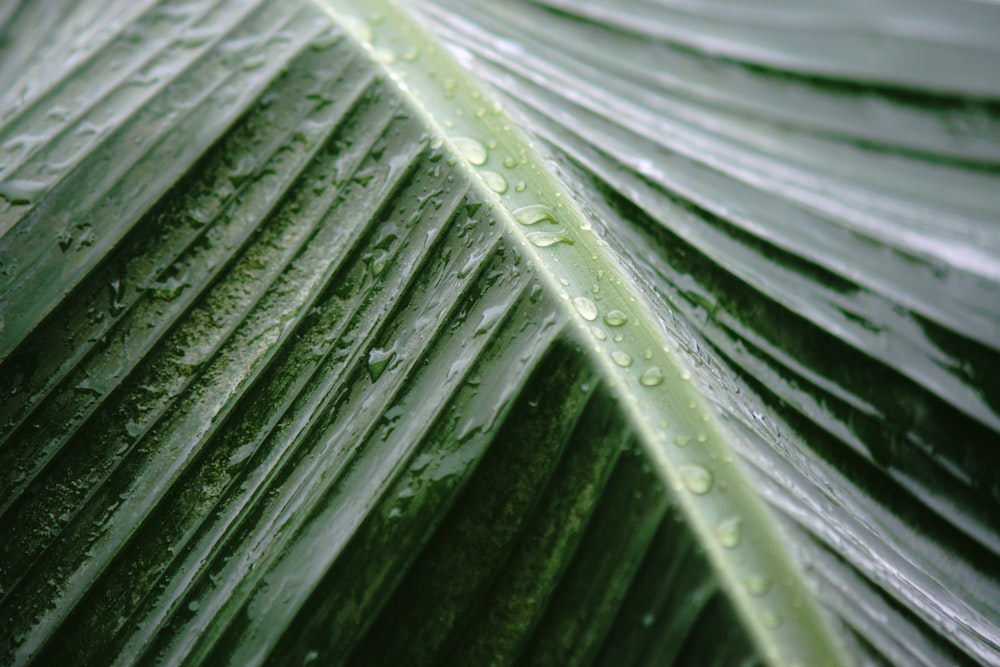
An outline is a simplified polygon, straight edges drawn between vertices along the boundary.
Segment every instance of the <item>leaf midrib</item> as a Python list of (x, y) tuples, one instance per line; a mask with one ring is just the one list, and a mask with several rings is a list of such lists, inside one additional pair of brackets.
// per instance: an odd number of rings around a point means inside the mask
[[(682, 510), (764, 656), (776, 664), (845, 664), (843, 650), (810, 594), (767, 509), (737, 464), (726, 439), (734, 437), (707, 407), (697, 388), (693, 386), (680, 348), (657, 323), (646, 294), (617, 263), (606, 243), (591, 230), (586, 218), (567, 190), (558, 183), (530, 142), (502, 112), (496, 114), (486, 92), (404, 11), (388, 2), (367, 3), (364, 9), (355, 3), (323, 0), (319, 1), (395, 83), (424, 123), (458, 155), (463, 155), (455, 139), (471, 137), (492, 155), (481, 169), (464, 157), (459, 162), (491, 203), (493, 214), (553, 295), (557, 295), (583, 348), (618, 398), (629, 421)], [(548, 205), (558, 223), (541, 225), (569, 240), (537, 249), (513, 214), (520, 206)], [(714, 533), (720, 522), (734, 516), (741, 516), (744, 534), (735, 552), (720, 545)], [(693, 466), (712, 471), (711, 489), (705, 494), (690, 492)], [(601, 314), (595, 321), (575, 310), (571, 300), (581, 295), (600, 303)], [(483, 169), (504, 174), (509, 184), (505, 192), (495, 193), (482, 179)], [(640, 374), (655, 364), (667, 378), (659, 386), (645, 387), (637, 382)], [(630, 320), (625, 327), (604, 326), (600, 319), (612, 308), (624, 311)], [(771, 585), (764, 595), (752, 595), (745, 582), (761, 576)], [(633, 362), (625, 369), (611, 359), (611, 350), (628, 353)], [(696, 437), (704, 442), (685, 447), (675, 446), (675, 439)], [(505, 153), (517, 162), (503, 170), (498, 165)], [(605, 332), (603, 341), (592, 335), (595, 327)], [(528, 186), (519, 192), (514, 183), (524, 181)], [(402, 57), (417, 52), (420, 60)]]

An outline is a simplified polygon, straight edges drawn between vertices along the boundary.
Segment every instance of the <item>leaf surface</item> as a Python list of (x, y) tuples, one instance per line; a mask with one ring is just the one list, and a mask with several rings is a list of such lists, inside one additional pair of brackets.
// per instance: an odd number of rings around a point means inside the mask
[(997, 389), (989, 370), (999, 359), (997, 131), (992, 6), (963, 2), (953, 13), (927, 2), (904, 21), (888, 1), (860, 9), (668, 3), (414, 3), (412, 15), (393, 3), (297, 2), (77, 3), (66, 20), (24, 2), (4, 16), (0, 187), (0, 391), (14, 398), (0, 406), (0, 606), (5, 662), (287, 663), (788, 664), (992, 664), (998, 657)]

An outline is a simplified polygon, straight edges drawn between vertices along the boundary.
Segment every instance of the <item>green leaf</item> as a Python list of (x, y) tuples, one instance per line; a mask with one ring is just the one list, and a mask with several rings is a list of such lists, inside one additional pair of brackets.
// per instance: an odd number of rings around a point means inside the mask
[(997, 8), (977, 3), (766, 4), (594, 3), (353, 2), (349, 0), (12, 3), (0, 9), (0, 389), (0, 643), (4, 663), (333, 664), (992, 664), (1000, 661), (998, 386), (991, 369), (1000, 364), (1000, 232)]

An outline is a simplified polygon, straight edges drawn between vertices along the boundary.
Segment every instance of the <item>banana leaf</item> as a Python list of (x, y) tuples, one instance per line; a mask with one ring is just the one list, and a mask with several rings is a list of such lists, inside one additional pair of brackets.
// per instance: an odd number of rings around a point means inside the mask
[(85, 0), (59, 3), (7, 0), (0, 11), (0, 664), (1000, 665), (1000, 40), (1000, 5), (970, 0), (761, 2), (411, 0)]

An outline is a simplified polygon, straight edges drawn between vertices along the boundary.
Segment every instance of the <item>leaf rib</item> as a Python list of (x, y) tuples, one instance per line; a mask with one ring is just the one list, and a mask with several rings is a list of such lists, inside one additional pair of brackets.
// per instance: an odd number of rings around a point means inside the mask
[[(638, 436), (670, 488), (763, 654), (774, 663), (843, 664), (842, 649), (806, 589), (799, 571), (779, 539), (770, 514), (735, 463), (726, 439), (733, 437), (712, 414), (688, 381), (690, 374), (661, 323), (654, 320), (644, 294), (632, 276), (623, 272), (604, 242), (592, 230), (587, 218), (553, 177), (528, 142), (490, 102), (478, 84), (453, 61), (436, 48), (436, 43), (396, 6), (378, 3), (369, 10), (390, 17), (370, 30), (357, 30), (368, 19), (348, 4), (324, 2), (376, 58), (420, 111), (424, 120), (448, 144), (475, 178), (508, 155), (515, 163), (507, 172), (512, 180), (523, 179), (532, 189), (492, 192), (487, 179), (481, 188), (492, 199), (494, 213), (534, 266), (549, 291), (559, 296), (569, 312), (578, 338), (620, 402)], [(741, 515), (747, 536), (738, 548), (738, 558), (715, 540), (715, 528), (726, 516)], [(515, 220), (518, 208), (542, 205), (552, 211), (543, 244)], [(572, 299), (590, 294), (598, 286), (597, 306), (602, 319), (614, 311), (626, 314), (629, 324), (619, 328), (571, 310)], [(405, 59), (392, 55), (415, 51), (421, 54), (421, 67), (408, 67)], [(639, 377), (656, 366), (658, 383), (645, 387)], [(673, 440), (704, 434), (693, 447), (677, 447)], [(603, 342), (591, 333), (594, 326), (606, 329)], [(480, 150), (469, 152), (468, 141), (477, 142)]]

